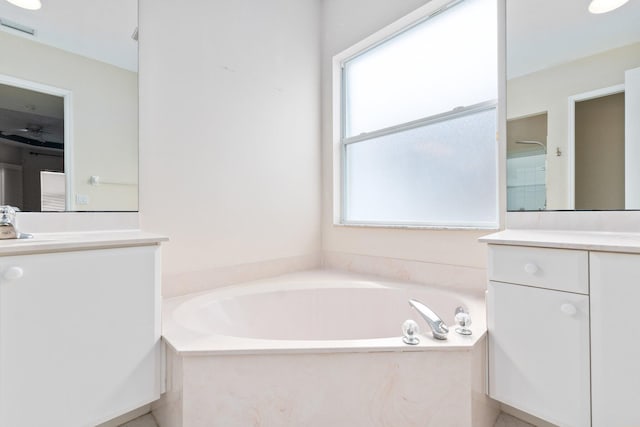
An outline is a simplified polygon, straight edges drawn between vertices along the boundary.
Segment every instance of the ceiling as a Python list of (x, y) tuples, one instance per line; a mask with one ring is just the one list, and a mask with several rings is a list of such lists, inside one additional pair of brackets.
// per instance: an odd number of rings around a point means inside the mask
[(138, 24), (138, 0), (42, 0), (42, 9), (35, 11), (31, 11), (19, 8), (4, 0), (0, 0), (0, 19), (7, 20), (36, 30), (35, 36), (28, 36), (16, 31), (0, 26), (5, 31), (23, 36), (49, 45), (136, 72), (138, 65), (137, 44), (131, 37)]
[(632, 0), (615, 11), (595, 16), (587, 11), (590, 0), (507, 0), (507, 78), (517, 77), (614, 48), (640, 42), (640, 0)]
[[(606, 50), (640, 41), (640, 0), (631, 0), (620, 8), (607, 14), (593, 15), (586, 10), (590, 0), (507, 0), (507, 70), (508, 78), (520, 76)], [(30, 11), (19, 8), (5, 1), (0, 0), (0, 19), (5, 19), (36, 29), (36, 35), (27, 37), (47, 44), (137, 72), (137, 43), (130, 37), (137, 27), (138, 5), (136, 0), (42, 0), (43, 8), (37, 11)], [(20, 33), (0, 27), (15, 34)]]
[(12, 142), (14, 146), (20, 146), (20, 143), (36, 147), (46, 146), (45, 142), (60, 145), (64, 144), (64, 102), (62, 97), (55, 96), (3, 84), (0, 84), (0, 139), (4, 141), (8, 140)]

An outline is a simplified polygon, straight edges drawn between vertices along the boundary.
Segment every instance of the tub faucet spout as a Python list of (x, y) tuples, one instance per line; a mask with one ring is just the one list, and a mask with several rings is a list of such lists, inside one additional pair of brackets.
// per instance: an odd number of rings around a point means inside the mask
[(414, 299), (409, 299), (409, 305), (416, 309), (418, 312), (425, 320), (431, 329), (433, 334), (434, 338), (441, 340), (446, 340), (449, 330), (447, 326), (441, 318), (434, 313), (434, 312), (421, 302)]

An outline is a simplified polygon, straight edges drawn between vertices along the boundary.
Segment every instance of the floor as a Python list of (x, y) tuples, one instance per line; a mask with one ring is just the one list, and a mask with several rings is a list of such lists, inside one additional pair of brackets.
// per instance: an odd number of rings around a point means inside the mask
[[(516, 418), (506, 414), (502, 413), (499, 417), (494, 427), (535, 427), (528, 423), (522, 421)], [(151, 414), (147, 414), (143, 416), (135, 419), (119, 427), (158, 427), (152, 415)]]
[(151, 414), (147, 414), (126, 423), (119, 427), (158, 427), (155, 420)]
[(495, 427), (536, 427), (532, 425), (510, 415), (503, 413), (501, 413), (494, 426)]

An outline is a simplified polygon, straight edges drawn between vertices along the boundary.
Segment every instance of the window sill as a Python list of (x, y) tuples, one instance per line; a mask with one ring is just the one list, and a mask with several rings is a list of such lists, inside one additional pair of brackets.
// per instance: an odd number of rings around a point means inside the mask
[(338, 223), (334, 222), (332, 226), (339, 228), (362, 228), (385, 229), (395, 229), (418, 230), (435, 230), (458, 231), (499, 231), (500, 229), (499, 224), (479, 225), (470, 225), (466, 226), (458, 225), (434, 225), (402, 224), (353, 223)]

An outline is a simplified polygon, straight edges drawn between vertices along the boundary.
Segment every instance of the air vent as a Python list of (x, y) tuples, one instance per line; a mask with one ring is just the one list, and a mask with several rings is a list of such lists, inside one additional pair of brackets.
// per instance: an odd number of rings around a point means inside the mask
[(7, 20), (4, 18), (0, 18), (0, 25), (3, 27), (9, 28), (16, 31), (32, 36), (35, 36), (36, 30), (32, 28), (23, 25)]

